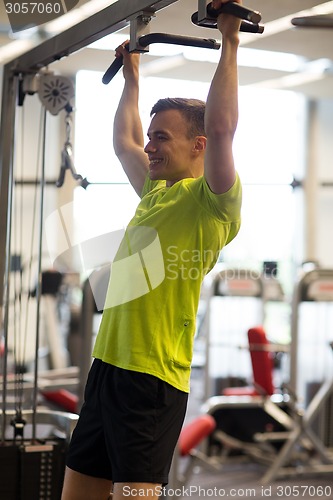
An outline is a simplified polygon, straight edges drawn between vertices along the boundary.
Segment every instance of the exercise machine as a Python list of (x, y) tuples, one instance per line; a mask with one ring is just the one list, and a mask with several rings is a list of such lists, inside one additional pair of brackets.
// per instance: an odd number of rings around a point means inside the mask
[[(207, 400), (204, 410), (216, 419), (217, 426), (210, 438), (210, 444), (224, 458), (234, 452), (242, 453), (261, 463), (266, 464), (267, 468), (261, 480), (263, 484), (268, 484), (280, 477), (333, 473), (333, 457), (331, 437), (332, 422), (330, 417), (333, 391), (332, 351), (333, 291), (333, 270), (317, 268), (305, 273), (295, 285), (292, 308), (292, 334), (290, 354), (290, 383), (284, 385), (280, 394), (256, 396), (216, 396)], [(310, 393), (314, 386), (317, 391), (314, 396)]]
[(261, 484), (270, 484), (277, 478), (303, 475), (332, 474), (333, 470), (333, 456), (311, 429), (311, 423), (316, 414), (317, 403), (323, 401), (327, 394), (328, 388), (324, 386), (318, 395), (318, 401), (314, 401), (304, 414), (300, 408), (292, 392), (287, 387), (283, 393), (269, 396), (216, 396), (208, 399), (202, 409), (216, 420), (216, 428), (209, 437), (206, 455), (215, 457), (222, 466), (233, 458), (238, 461), (244, 459), (251, 460), (267, 467), (261, 479)]
[[(248, 347), (247, 330), (254, 325), (261, 325), (265, 323), (265, 314), (266, 306), (272, 302), (282, 302), (284, 298), (282, 287), (276, 276), (276, 273), (258, 272), (254, 270), (232, 268), (219, 271), (214, 278), (208, 294), (206, 305), (206, 314), (203, 334), (206, 342), (205, 349), (205, 400), (213, 395), (222, 394), (223, 389), (228, 386), (246, 384), (251, 373), (251, 362)], [(238, 311), (242, 311), (241, 316)]]
[(292, 312), (291, 345), (290, 374), (290, 384), (293, 390), (297, 393), (300, 403), (311, 421), (314, 429), (326, 446), (333, 447), (333, 433), (331, 419), (333, 404), (333, 360), (330, 346), (333, 338), (333, 270), (317, 267), (301, 276), (295, 286), (293, 297)]
[[(43, 271), (43, 238), (45, 195), (46, 152), (46, 111), (56, 114), (64, 108), (72, 96), (70, 80), (43, 73), (32, 79), (30, 75), (19, 80), (17, 89), (18, 107), (23, 108), (26, 95), (37, 92), (42, 103), (41, 124), (38, 154), (42, 157), (40, 177), (35, 184), (36, 190), (35, 195), (39, 190), (39, 203), (34, 204), (34, 212), (30, 235), (32, 241), (36, 235), (37, 257), (35, 258), (32, 243), (30, 247), (30, 258), (26, 269), (18, 265), (18, 276), (13, 277), (12, 264), (14, 241), (12, 233), (15, 217), (15, 210), (13, 202), (14, 190), (14, 167), (12, 163), (8, 197), (8, 230), (5, 255), (6, 263), (6, 270), (4, 282), (4, 310), (3, 325), (4, 347), (1, 362), (1, 419), (0, 430), (1, 436), (0, 457), (3, 474), (7, 477), (0, 485), (0, 497), (10, 500), (38, 498), (56, 500), (60, 498), (65, 467), (65, 458), (70, 437), (78, 416), (70, 412), (58, 412), (45, 408), (45, 401), (41, 402), (41, 389), (60, 384), (60, 374), (56, 370), (63, 370), (62, 387), (65, 379), (64, 371), (67, 365), (66, 352), (62, 341), (60, 324), (57, 311), (57, 295), (61, 286), (62, 276), (57, 270)], [(40, 370), (41, 352), (42, 347), (55, 371), (42, 381)], [(28, 368), (26, 344), (31, 342), (34, 347), (32, 373), (26, 373)], [(27, 323), (28, 305), (34, 302), (33, 320), (28, 327), (21, 312), (25, 309), (25, 319)], [(31, 277), (36, 274), (36, 284), (33, 290), (31, 287)], [(12, 366), (8, 365), (10, 357), (13, 357)], [(22, 251), (23, 237), (20, 241)]]
[(187, 484), (195, 466), (200, 466), (207, 467), (216, 471), (219, 471), (219, 464), (200, 450), (205, 441), (214, 431), (216, 427), (216, 423), (214, 418), (206, 413), (197, 417), (185, 424), (181, 432), (174, 454), (169, 475), (169, 482), (163, 498), (168, 498), (168, 490), (173, 492), (171, 496), (175, 496), (175, 492), (180, 490)]
[(2, 436), (0, 448), (0, 462), (2, 478), (0, 485), (0, 497), (7, 500), (30, 500), (34, 498), (39, 498), (45, 500), (58, 500), (61, 495), (65, 465), (65, 460), (68, 443), (72, 432), (76, 424), (78, 416), (74, 414), (45, 410), (36, 412), (29, 410), (24, 410), (18, 416), (17, 412), (9, 410), (2, 414), (2, 424), (1, 428)]
[(332, 329), (333, 325), (333, 269), (322, 269), (318, 267), (302, 274), (294, 288), (292, 303), (291, 336), (290, 385), (298, 395), (305, 407), (311, 398), (311, 384), (321, 384), (324, 380), (333, 378), (333, 364), (330, 351), (329, 344), (333, 339)]

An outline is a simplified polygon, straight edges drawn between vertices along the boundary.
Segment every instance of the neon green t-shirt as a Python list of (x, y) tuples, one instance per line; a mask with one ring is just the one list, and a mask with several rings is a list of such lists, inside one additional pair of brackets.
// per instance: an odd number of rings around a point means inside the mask
[(196, 316), (202, 280), (215, 264), (222, 248), (235, 237), (240, 227), (241, 185), (238, 177), (229, 192), (218, 195), (212, 193), (203, 177), (182, 180), (167, 188), (165, 181), (152, 181), (147, 178), (137, 210), (127, 229), (111, 267), (111, 275), (102, 319), (93, 352), (93, 356), (120, 368), (151, 374), (163, 380), (182, 391), (189, 392), (189, 384)]

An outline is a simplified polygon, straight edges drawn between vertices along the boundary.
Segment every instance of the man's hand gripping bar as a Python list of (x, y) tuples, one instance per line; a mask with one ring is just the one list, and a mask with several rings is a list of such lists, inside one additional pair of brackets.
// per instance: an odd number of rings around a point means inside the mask
[(240, 27), (240, 31), (261, 34), (264, 30), (264, 26), (258, 24), (261, 20), (261, 16), (260, 12), (252, 10), (240, 4), (231, 1), (222, 5), (220, 9), (217, 10), (212, 8), (212, 3), (209, 3), (205, 8), (205, 14), (199, 11), (194, 13), (191, 18), (192, 22), (200, 27), (211, 28), (217, 28), (217, 17), (222, 13), (230, 14), (243, 20)]

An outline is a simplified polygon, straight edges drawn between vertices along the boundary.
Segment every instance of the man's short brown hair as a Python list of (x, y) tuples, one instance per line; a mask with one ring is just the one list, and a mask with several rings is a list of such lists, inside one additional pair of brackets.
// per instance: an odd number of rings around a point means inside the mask
[(188, 125), (188, 132), (189, 138), (193, 138), (197, 136), (206, 136), (204, 126), (205, 102), (197, 99), (179, 98), (164, 98), (159, 100), (158, 100), (151, 110), (150, 116), (152, 116), (156, 113), (172, 109), (178, 110), (185, 119)]

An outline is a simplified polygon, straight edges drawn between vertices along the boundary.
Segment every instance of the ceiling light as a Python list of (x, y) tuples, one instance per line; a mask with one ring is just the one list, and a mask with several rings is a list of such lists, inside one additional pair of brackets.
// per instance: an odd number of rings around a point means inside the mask
[(332, 63), (329, 59), (323, 58), (318, 60), (312, 61), (305, 64), (302, 72), (300, 72), (278, 78), (247, 85), (247, 87), (278, 89), (282, 89), (291, 88), (310, 83), (324, 79), (327, 74), (333, 74), (333, 67)]
[(307, 59), (301, 56), (296, 55), (296, 54), (272, 51), (246, 48), (240, 47), (238, 55), (238, 62), (239, 66), (252, 67), (287, 72), (293, 72), (302, 70), (307, 61)]
[[(266, 69), (270, 69), (278, 71), (289, 72), (300, 71), (307, 61), (306, 58), (289, 53), (271, 51), (254, 49), (240, 47), (238, 51), (238, 65), (240, 66)], [(191, 61), (206, 62), (217, 64), (220, 57), (220, 52), (218, 51), (192, 47), (186, 47), (183, 51), (184, 58)]]
[(35, 41), (31, 39), (19, 39), (0, 47), (0, 63), (4, 64), (9, 61), (17, 57), (21, 54), (31, 49), (35, 45)]
[(312, 83), (324, 79), (324, 74), (317, 74), (304, 72), (302, 73), (297, 73), (289, 75), (276, 79), (269, 80), (263, 81), (257, 84), (248, 85), (245, 87), (252, 87), (270, 89), (287, 89), (292, 88), (303, 85), (308, 83)]
[[(274, 35), (293, 28), (291, 21), (294, 17), (301, 17), (317, 15), (325, 15), (333, 12), (333, 0), (317, 5), (309, 9), (303, 10), (275, 20), (270, 22), (264, 23), (265, 27), (264, 32), (260, 35), (260, 39)], [(245, 34), (240, 33), (242, 45), (253, 42), (253, 35)]]

